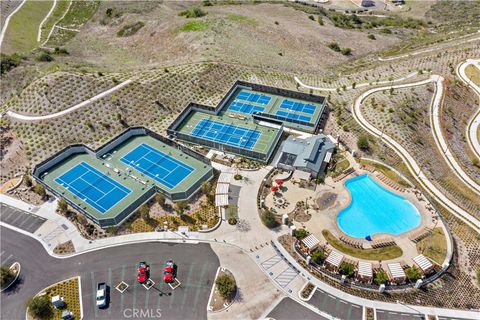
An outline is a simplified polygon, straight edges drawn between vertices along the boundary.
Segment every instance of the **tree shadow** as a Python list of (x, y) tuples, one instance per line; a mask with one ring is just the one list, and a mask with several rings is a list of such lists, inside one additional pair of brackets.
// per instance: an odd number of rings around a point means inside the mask
[(251, 227), (249, 222), (243, 219), (239, 219), (237, 222), (236, 227), (237, 230), (241, 232), (247, 232), (251, 230)]

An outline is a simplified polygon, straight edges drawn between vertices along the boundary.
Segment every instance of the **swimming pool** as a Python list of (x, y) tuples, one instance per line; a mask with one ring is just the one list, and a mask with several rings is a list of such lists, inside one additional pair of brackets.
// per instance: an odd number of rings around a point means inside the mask
[(406, 199), (387, 190), (378, 184), (367, 174), (346, 180), (345, 185), (351, 193), (351, 202), (349, 206), (340, 212), (337, 216), (337, 221), (341, 230), (351, 237), (360, 238), (364, 238), (379, 233), (386, 233), (394, 235), (398, 235), (419, 226), (421, 219), (420, 214), (415, 206)]

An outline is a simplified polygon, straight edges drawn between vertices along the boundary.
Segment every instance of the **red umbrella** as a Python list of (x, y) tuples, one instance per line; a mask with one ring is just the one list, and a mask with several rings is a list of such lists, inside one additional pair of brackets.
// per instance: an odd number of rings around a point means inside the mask
[(276, 192), (280, 189), (276, 186), (272, 186), (271, 189), (272, 192)]
[(280, 179), (276, 179), (275, 182), (277, 185), (281, 186), (282, 185), (284, 181)]

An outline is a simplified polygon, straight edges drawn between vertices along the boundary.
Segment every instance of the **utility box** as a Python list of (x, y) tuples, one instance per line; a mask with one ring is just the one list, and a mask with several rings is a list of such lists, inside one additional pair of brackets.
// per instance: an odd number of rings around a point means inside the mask
[(379, 287), (379, 290), (377, 290), (381, 293), (383, 293), (385, 290), (385, 284), (381, 284)]
[(63, 298), (58, 295), (52, 297), (51, 302), (56, 309), (63, 308), (65, 305), (65, 301), (64, 303)]
[(418, 279), (416, 282), (414, 287), (418, 289), (419, 288), (423, 285), (423, 281), (422, 279)]
[(284, 225), (288, 225), (288, 214), (284, 214), (283, 216), (282, 214), (282, 222)]
[(296, 227), (297, 226), (293, 225), (290, 227), (290, 235), (294, 236), (295, 235)]

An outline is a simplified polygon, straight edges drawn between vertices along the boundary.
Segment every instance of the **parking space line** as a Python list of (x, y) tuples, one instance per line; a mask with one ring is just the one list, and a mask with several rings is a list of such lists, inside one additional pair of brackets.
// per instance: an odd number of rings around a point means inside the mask
[(98, 316), (98, 308), (96, 306), (96, 285), (95, 281), (94, 272), (91, 272), (92, 287), (93, 295), (92, 294), (93, 300), (93, 304), (95, 316), (96, 319)]
[(2, 218), (4, 219), (1, 219), (7, 223), (9, 223), (8, 221), (13, 215), (14, 217), (15, 212), (13, 211), (9, 211), (5, 214), (2, 214)]
[[(110, 287), (111, 289), (112, 283), (112, 272), (111, 268), (108, 268), (108, 284)], [(109, 306), (107, 311), (110, 316), (111, 313), (111, 307)]]
[[(160, 291), (157, 297), (157, 299), (156, 308), (158, 309), (160, 308), (161, 300), (163, 296), (163, 291), (164, 281), (161, 281), (160, 284), (160, 289), (159, 289)], [(161, 293), (162, 295), (162, 296), (160, 295)]]
[[(194, 265), (192, 264), (191, 263), (185, 284), (189, 286), (191, 283), (191, 277), (193, 273)], [(189, 290), (184, 290), (184, 294), (182, 300), (181, 307), (179, 308), (183, 309), (184, 305), (185, 304), (188, 291)]]
[(199, 284), (196, 289), (194, 298), (193, 309), (191, 309), (195, 311), (199, 299), (199, 295), (203, 287), (202, 282), (204, 276), (206, 271), (206, 264), (203, 264), (202, 269), (200, 273)]
[[(124, 299), (124, 295), (122, 292), (120, 295), (120, 312), (123, 312)], [(125, 281), (125, 265), (122, 265), (121, 280), (121, 281)]]
[(1, 257), (5, 252), (5, 250), (4, 250), (0, 252), (0, 259)]
[(29, 220), (33, 217), (32, 215), (28, 215), (19, 225), (19, 227), (21, 227)]
[(2, 265), (7, 264), (7, 260), (8, 261), (12, 258), (13, 254), (11, 254), (1, 263)]
[[(39, 219), (36, 219), (26, 228), (25, 229), (30, 232), (33, 233), (44, 223), (44, 219), (43, 221)], [(32, 230), (31, 230), (35, 225), (39, 222), (36, 220), (40, 220), (41, 221), (37, 228), (36, 228)]]
[(17, 213), (17, 216), (9, 223), (12, 225), (16, 226), (15, 224), (18, 219), (22, 217), (20, 216), (24, 215), (21, 213)]
[[(132, 295), (133, 293), (132, 302), (132, 309), (134, 309), (136, 305), (136, 296), (138, 284), (138, 282), (134, 282), (133, 286), (133, 290)], [(137, 266), (134, 266), (134, 281), (136, 281), (137, 271)]]

